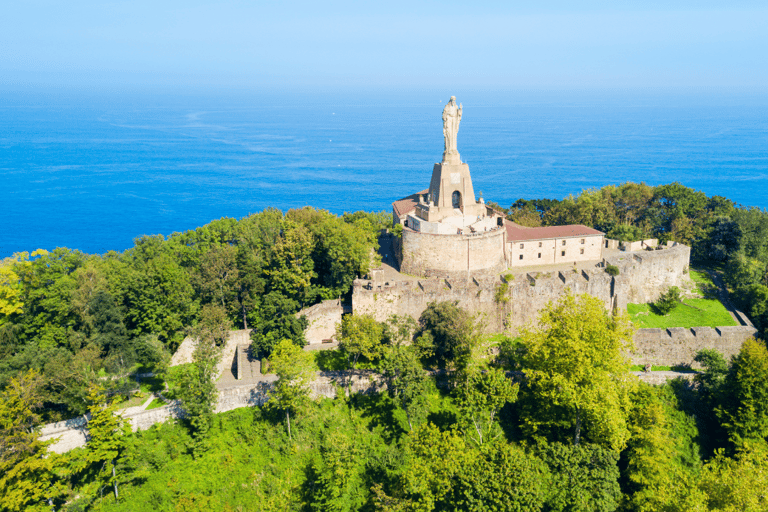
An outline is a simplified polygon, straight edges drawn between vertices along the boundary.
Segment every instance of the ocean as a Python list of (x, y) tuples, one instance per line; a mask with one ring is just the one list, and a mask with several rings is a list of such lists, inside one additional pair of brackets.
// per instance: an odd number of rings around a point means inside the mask
[(475, 191), (506, 207), (519, 198), (562, 198), (588, 188), (633, 181), (655, 185), (677, 181), (711, 195), (722, 195), (744, 205), (768, 208), (768, 94), (714, 90), (638, 91), (558, 91), (433, 91), (365, 93), (356, 92), (240, 94), (56, 93), (33, 91), (0, 95), (0, 258), (22, 251), (63, 246), (93, 253), (127, 249), (142, 234), (165, 234), (190, 229), (222, 217), (241, 217), (271, 206), (284, 210), (310, 205), (337, 213), (360, 210), (391, 210), (390, 202), (427, 187), (434, 162), (440, 161), (443, 148), (441, 111), (452, 92), (464, 106), (457, 147), (472, 174)]

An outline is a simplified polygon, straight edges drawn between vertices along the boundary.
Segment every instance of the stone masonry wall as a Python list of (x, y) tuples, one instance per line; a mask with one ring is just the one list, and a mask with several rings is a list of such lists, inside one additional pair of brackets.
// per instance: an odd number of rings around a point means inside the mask
[[(310, 384), (312, 398), (328, 397), (333, 398), (336, 394), (335, 385), (342, 385), (345, 389), (349, 380), (351, 393), (371, 393), (383, 389), (384, 385), (375, 373), (363, 371), (354, 372), (319, 372), (316, 377)], [(215, 412), (220, 413), (243, 407), (262, 406), (267, 400), (276, 379), (275, 375), (268, 375), (257, 383), (244, 386), (238, 386), (220, 390)], [(40, 439), (44, 441), (54, 439), (59, 439), (48, 449), (56, 453), (63, 453), (86, 444), (87, 440), (87, 415), (43, 426)], [(158, 408), (123, 415), (131, 425), (133, 431), (149, 429), (152, 425), (184, 416), (184, 412), (177, 400), (172, 403)]]
[(726, 360), (737, 354), (745, 340), (754, 336), (757, 331), (753, 326), (706, 327), (657, 329), (639, 329), (635, 336), (635, 350), (632, 356), (633, 363), (643, 365), (648, 364), (662, 366), (689, 365), (695, 368), (700, 367), (692, 360), (698, 351), (704, 349), (715, 349), (725, 356)]
[(343, 310), (343, 306), (339, 300), (332, 299), (321, 302), (308, 308), (303, 309), (296, 314), (297, 317), (305, 316), (308, 321), (308, 326), (305, 332), (305, 336), (309, 344), (319, 344), (334, 337), (336, 325), (341, 322)]
[[(457, 301), (461, 307), (484, 316), (489, 331), (514, 331), (532, 320), (548, 302), (556, 300), (568, 290), (576, 294), (586, 293), (599, 298), (608, 307), (626, 308), (628, 302), (643, 303), (653, 301), (671, 285), (681, 286), (687, 275), (690, 248), (681, 245), (658, 251), (643, 251), (636, 253), (620, 253), (604, 262), (619, 266), (619, 275), (613, 277), (607, 274), (602, 266), (576, 271), (572, 268), (545, 272), (518, 272), (510, 268), (509, 281), (499, 275), (475, 275), (469, 278), (438, 279), (432, 278), (415, 281), (394, 281), (385, 283), (365, 280), (356, 280), (353, 285), (352, 307), (355, 314), (370, 314), (380, 321), (386, 321), (392, 314), (409, 315), (417, 319), (430, 302)], [(500, 300), (496, 301), (496, 292), (506, 282), (507, 291)]]
[(500, 228), (493, 231), (468, 235), (441, 235), (416, 232), (408, 229), (403, 230), (401, 251), (401, 271), (406, 274), (427, 277), (431, 276), (442, 277), (465, 277), (469, 274), (498, 274), (506, 268), (505, 253), (505, 230)]

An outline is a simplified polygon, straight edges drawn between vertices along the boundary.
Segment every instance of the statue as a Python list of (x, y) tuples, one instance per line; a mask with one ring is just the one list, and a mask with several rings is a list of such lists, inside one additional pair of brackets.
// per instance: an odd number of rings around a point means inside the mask
[(457, 135), (462, 114), (462, 105), (456, 105), (455, 96), (451, 96), (450, 100), (446, 105), (443, 111), (442, 117), (443, 121), (443, 131), (445, 143), (443, 157), (443, 163), (460, 164), (460, 157), (457, 148)]

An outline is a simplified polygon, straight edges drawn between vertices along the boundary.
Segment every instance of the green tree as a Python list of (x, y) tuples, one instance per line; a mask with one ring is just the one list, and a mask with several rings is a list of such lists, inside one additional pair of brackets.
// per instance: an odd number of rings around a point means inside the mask
[(289, 439), (292, 439), (291, 428), (291, 412), (295, 417), (296, 412), (302, 408), (308, 400), (310, 391), (309, 384), (315, 370), (314, 360), (311, 353), (305, 351), (298, 347), (289, 340), (283, 340), (275, 347), (270, 360), (270, 367), (279, 378), (270, 395), (270, 399), (266, 406), (284, 413)]
[(200, 269), (199, 286), (205, 298), (218, 304), (226, 310), (232, 310), (236, 299), (239, 276), (237, 262), (238, 248), (233, 245), (225, 245), (210, 249), (202, 254), (200, 258)]
[(635, 385), (635, 379), (629, 373), (629, 363), (626, 354), (632, 343), (633, 327), (626, 314), (610, 315), (599, 299), (586, 295), (575, 296), (569, 293), (555, 303), (551, 303), (543, 309), (536, 324), (523, 330), (520, 338), (527, 350), (522, 364), (527, 380), (527, 409), (523, 423), (528, 433), (536, 435), (541, 429), (548, 429), (556, 438), (559, 427), (571, 427), (573, 445), (579, 446), (583, 428), (591, 441), (616, 450), (622, 449), (629, 437), (627, 417), (631, 405), (630, 394)]
[(768, 351), (762, 342), (749, 338), (744, 343), (738, 355), (734, 357), (724, 383), (722, 401), (717, 412), (732, 442), (738, 445), (750, 440), (768, 440)]
[(672, 311), (681, 301), (681, 296), (680, 289), (676, 286), (670, 286), (667, 291), (662, 294), (653, 304), (658, 313), (662, 315), (666, 315)]
[(749, 443), (739, 449), (734, 458), (727, 458), (723, 451), (719, 450), (714, 457), (704, 466), (699, 485), (707, 496), (707, 510), (719, 512), (758, 512), (768, 510), (768, 470), (768, 447), (763, 443)]
[(384, 338), (384, 326), (369, 315), (347, 315), (342, 318), (341, 324), (337, 326), (336, 337), (339, 341), (339, 350), (346, 354), (348, 362), (350, 368), (355, 369), (361, 355), (368, 361), (373, 361), (379, 357), (383, 347), (382, 342)]
[(213, 420), (213, 416), (218, 394), (215, 383), (217, 366), (221, 356), (221, 346), (225, 343), (228, 335), (229, 325), (225, 312), (220, 306), (206, 305), (203, 309), (201, 320), (190, 332), (190, 336), (197, 340), (193, 356), (193, 364), (186, 367), (179, 377), (179, 394), (194, 441), (192, 452), (195, 457), (199, 457), (208, 447), (209, 433)]
[(374, 492), (380, 505), (389, 504), (389, 509), (428, 512), (434, 510), (448, 510), (452, 508), (450, 499), (459, 474), (463, 468), (471, 464), (477, 453), (466, 445), (461, 435), (454, 431), (441, 431), (431, 423), (422, 426), (409, 434), (406, 441), (408, 460), (407, 466), (401, 471), (393, 485), (392, 497), (386, 496), (381, 490)]
[(97, 386), (92, 386), (89, 393), (91, 419), (88, 422), (88, 441), (86, 445), (84, 454), (74, 462), (73, 466), (76, 472), (81, 474), (88, 483), (88, 494), (94, 495), (106, 486), (112, 487), (115, 500), (119, 499), (118, 475), (116, 469), (120, 463), (125, 453), (127, 438), (131, 433), (130, 425), (117, 412), (116, 401), (108, 400), (104, 394), (103, 389)]
[(621, 498), (619, 482), (618, 453), (595, 445), (566, 445), (559, 443), (550, 443), (539, 448), (538, 455), (547, 465), (551, 474), (549, 494), (547, 501), (546, 510), (554, 512), (611, 512), (617, 509)]
[(423, 368), (415, 350), (409, 346), (396, 345), (385, 348), (383, 357), (380, 366), (382, 375), (387, 385), (388, 393), (406, 413), (409, 429), (413, 431), (414, 425), (418, 426), (426, 417), (428, 410), (428, 401), (426, 395), (426, 385), (428, 381), (427, 373)]
[(418, 342), (422, 343), (425, 337), (434, 348), (434, 352), (438, 367), (450, 370), (454, 373), (456, 381), (465, 380), (471, 372), (473, 363), (477, 363), (483, 350), (483, 341), (482, 330), (473, 317), (465, 310), (459, 307), (457, 302), (431, 302), (419, 318), (420, 329)]
[(543, 509), (549, 493), (548, 485), (550, 476), (547, 466), (535, 456), (514, 445), (501, 441), (484, 445), (479, 455), (459, 472), (452, 496), (452, 509), (476, 512), (492, 510), (502, 512), (535, 512)]
[(493, 368), (483, 372), (476, 372), (469, 379), (467, 385), (457, 388), (459, 410), (461, 421), (462, 429), (467, 437), (478, 445), (482, 445), (499, 437), (501, 433), (498, 423), (498, 413), (506, 404), (516, 401), (519, 387), (508, 378), (503, 370)]
[(46, 446), (51, 443), (40, 441), (37, 429), (40, 419), (36, 411), (42, 404), (41, 390), (43, 381), (35, 371), (30, 371), (10, 380), (8, 384), (0, 393), (0, 509), (11, 511), (40, 510), (49, 510), (53, 499), (60, 495), (60, 488), (56, 484), (56, 477), (54, 472), (57, 455), (46, 456)]
[(766, 284), (763, 282), (766, 270), (766, 265), (764, 261), (748, 257), (744, 253), (740, 252), (735, 254), (728, 262), (725, 268), (724, 276), (727, 284), (732, 288), (736, 288), (756, 283)]
[(703, 510), (704, 496), (697, 488), (696, 478), (699, 468), (698, 450), (691, 457), (689, 452), (692, 441), (698, 434), (692, 418), (680, 412), (678, 422), (687, 424), (687, 431), (675, 430), (674, 408), (665, 404), (666, 388), (657, 388), (642, 384), (633, 396), (633, 406), (630, 423), (631, 437), (625, 454), (627, 461), (628, 492), (625, 498), (628, 509), (643, 512), (680, 512), (692, 510)]

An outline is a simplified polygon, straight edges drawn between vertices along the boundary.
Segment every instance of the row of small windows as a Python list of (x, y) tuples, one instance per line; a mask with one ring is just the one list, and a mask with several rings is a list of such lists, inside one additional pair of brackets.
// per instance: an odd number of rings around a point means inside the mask
[[(519, 245), (520, 249), (524, 249), (524, 243), (520, 243)], [(543, 245), (543, 243), (542, 242), (538, 242), (538, 246), (540, 249)], [(585, 244), (585, 239), (580, 239), (580, 244)], [(566, 240), (562, 240), (561, 245), (564, 246), (566, 245)]]
[[(560, 255), (564, 257), (566, 255), (566, 251), (562, 250)], [(520, 261), (524, 259), (524, 257), (521, 253), (519, 256)], [(584, 255), (584, 249), (580, 249), (580, 254)], [(538, 253), (538, 258), (540, 258), (542, 257), (542, 253)]]

